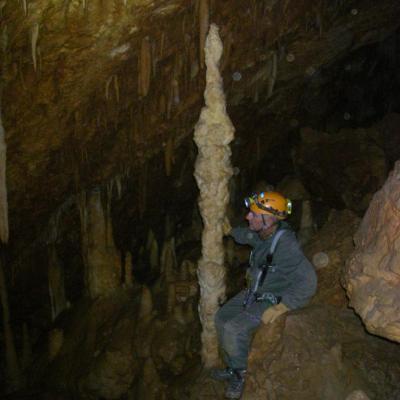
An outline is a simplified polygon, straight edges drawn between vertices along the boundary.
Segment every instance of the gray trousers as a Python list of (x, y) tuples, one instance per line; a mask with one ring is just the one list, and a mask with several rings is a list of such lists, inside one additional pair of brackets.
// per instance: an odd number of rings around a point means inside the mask
[(256, 329), (260, 324), (262, 315), (266, 309), (273, 305), (269, 300), (258, 302), (254, 302), (245, 308), (243, 307), (246, 291), (241, 291), (221, 307), (216, 314), (215, 319), (215, 323), (220, 346), (224, 360), (228, 367), (235, 369), (247, 369), (247, 359), (250, 346), (253, 335)]

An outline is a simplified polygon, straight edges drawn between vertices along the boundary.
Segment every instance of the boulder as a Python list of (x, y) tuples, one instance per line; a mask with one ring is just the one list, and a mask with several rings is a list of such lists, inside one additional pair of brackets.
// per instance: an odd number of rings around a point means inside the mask
[(355, 236), (355, 249), (351, 256), (346, 264), (346, 271), (344, 277), (347, 293), (350, 299), (350, 304), (361, 317), (368, 330), (372, 333), (400, 342), (400, 162), (397, 161), (394, 168), (382, 189), (375, 194), (358, 230)]
[(311, 306), (301, 310), (293, 311), (282, 317), (273, 324), (261, 325), (254, 338), (249, 359), (248, 376), (242, 400), (274, 399), (285, 400), (342, 400), (356, 391), (363, 391), (368, 397), (376, 399), (396, 399), (400, 372), (400, 346), (372, 336), (366, 333), (361, 322), (351, 310), (325, 305), (323, 306)]

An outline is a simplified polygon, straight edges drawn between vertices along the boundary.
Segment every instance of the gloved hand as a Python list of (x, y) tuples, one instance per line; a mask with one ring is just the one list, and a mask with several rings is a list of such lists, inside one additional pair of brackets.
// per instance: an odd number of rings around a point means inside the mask
[(230, 233), (232, 229), (232, 227), (229, 220), (227, 216), (226, 215), (222, 227), (224, 236), (228, 236)]
[(290, 310), (285, 304), (281, 303), (278, 304), (270, 307), (263, 313), (262, 318), (263, 323), (266, 324), (272, 323), (275, 319), (286, 312)]

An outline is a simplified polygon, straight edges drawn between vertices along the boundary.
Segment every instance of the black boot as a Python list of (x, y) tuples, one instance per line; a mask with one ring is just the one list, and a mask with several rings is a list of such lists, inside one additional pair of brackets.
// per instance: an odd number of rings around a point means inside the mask
[(233, 370), (233, 376), (231, 380), (230, 379), (229, 384), (225, 392), (225, 397), (229, 399), (240, 399), (241, 396), (243, 392), (245, 381), (246, 370)]
[(229, 367), (222, 369), (212, 369), (210, 374), (213, 379), (221, 381), (225, 381), (229, 380), (233, 378), (235, 374), (233, 369)]

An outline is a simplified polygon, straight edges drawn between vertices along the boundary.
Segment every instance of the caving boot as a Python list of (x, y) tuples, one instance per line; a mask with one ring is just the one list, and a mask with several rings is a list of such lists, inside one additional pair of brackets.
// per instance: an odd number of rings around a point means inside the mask
[(233, 370), (233, 376), (229, 383), (228, 387), (226, 389), (225, 393), (225, 397), (228, 399), (240, 399), (241, 396), (243, 392), (245, 381), (246, 370)]
[(211, 374), (210, 374), (213, 379), (220, 381), (227, 381), (232, 379), (235, 375), (234, 371), (232, 368), (228, 367), (223, 369), (218, 369), (216, 368), (211, 370)]

